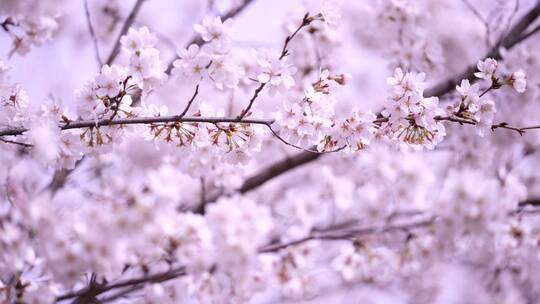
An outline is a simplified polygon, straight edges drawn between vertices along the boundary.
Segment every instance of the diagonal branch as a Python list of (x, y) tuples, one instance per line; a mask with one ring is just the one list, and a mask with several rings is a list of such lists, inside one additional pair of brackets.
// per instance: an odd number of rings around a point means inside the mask
[(307, 152), (303, 152), (292, 156), (288, 157), (265, 168), (258, 173), (245, 180), (242, 186), (238, 191), (241, 193), (246, 193), (264, 184), (265, 182), (293, 169), (318, 159), (321, 155)]
[(116, 40), (112, 50), (110, 54), (107, 59), (106, 64), (111, 65), (114, 61), (118, 55), (120, 51), (120, 44), (121, 39), (128, 31), (134, 22), (143, 4), (147, 0), (137, 0), (132, 10), (125, 21), (119, 34)]
[(143, 285), (147, 283), (158, 283), (176, 278), (185, 275), (185, 267), (179, 267), (163, 272), (150, 275), (146, 275), (140, 278), (131, 279), (120, 281), (115, 283), (105, 284), (94, 283), (85, 288), (75, 292), (65, 294), (58, 297), (56, 299), (57, 302), (67, 300), (74, 298), (79, 298), (87, 296), (90, 294), (94, 296), (94, 297), (98, 295), (114, 289), (135, 286)]
[(181, 118), (183, 118), (189, 110), (193, 102), (197, 96), (199, 92), (199, 84), (197, 84), (195, 88), (195, 89), (194, 93), (192, 97), (188, 102), (188, 103), (183, 111), (179, 116)]
[(90, 15), (90, 12), (88, 4), (88, 0), (85, 0), (84, 5), (86, 19), (89, 32), (92, 39), (94, 49), (95, 53), (96, 61), (100, 67), (103, 65), (100, 54), (99, 47), (97, 39)]
[(471, 4), (469, 0), (462, 0), (462, 1), (483, 25), (485, 29), (485, 33), (486, 45), (489, 49), (492, 45), (491, 44), (490, 38), (491, 34), (491, 29), (488, 20), (481, 15), (481, 14), (472, 3)]
[(385, 233), (399, 231), (408, 231), (417, 228), (426, 228), (433, 224), (437, 219), (434, 215), (426, 218), (405, 223), (384, 225), (383, 226), (353, 227), (343, 229), (341, 224), (334, 227), (330, 227), (321, 231), (314, 230), (306, 236), (287, 242), (277, 242), (259, 248), (259, 253), (264, 253), (275, 252), (286, 248), (304, 243), (313, 240), (348, 240), (356, 238), (363, 235), (378, 233)]
[(23, 142), (14, 141), (2, 138), (1, 136), (0, 138), (0, 142), (4, 142), (4, 143), (17, 145), (21, 146), (25, 148), (30, 148), (34, 146), (32, 144), (28, 144)]
[[(314, 19), (307, 14), (303, 18), (301, 24), (297, 28), (291, 35), (287, 36), (284, 42), (281, 53), (279, 57), (279, 61), (289, 55), (288, 47), (290, 43), (299, 32), (303, 28), (309, 25)], [(262, 82), (258, 88), (254, 92), (254, 94), (250, 100), (248, 106), (242, 111), (238, 117), (238, 121), (248, 115), (255, 101), (258, 97), (261, 92), (269, 82)]]
[[(525, 34), (526, 31), (533, 22), (538, 19), (540, 12), (540, 1), (538, 1), (534, 7), (528, 12), (516, 23), (505, 37), (505, 38), (501, 40), (483, 57), (486, 58), (493, 58), (498, 60), (502, 59), (500, 48), (508, 50), (512, 48), (530, 36), (530, 35)], [(476, 69), (476, 64), (474, 64), (469, 66), (461, 73), (453, 77), (442, 82), (426, 91), (426, 96), (438, 96), (440, 97), (450, 92), (464, 79), (469, 79), (472, 83), (477, 80), (474, 76)]]

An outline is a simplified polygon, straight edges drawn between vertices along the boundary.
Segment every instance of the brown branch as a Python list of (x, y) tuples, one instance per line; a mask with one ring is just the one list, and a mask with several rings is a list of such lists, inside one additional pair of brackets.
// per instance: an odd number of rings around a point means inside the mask
[(91, 295), (94, 297), (98, 295), (114, 289), (135, 286), (148, 283), (158, 283), (176, 278), (186, 274), (184, 266), (176, 268), (167, 271), (150, 275), (146, 275), (140, 278), (130, 279), (125, 280), (114, 283), (103, 284), (92, 282), (85, 288), (78, 291), (73, 292), (62, 295), (56, 298), (56, 302), (68, 300), (74, 298), (83, 298)]
[[(277, 242), (266, 245), (259, 248), (259, 253), (275, 252), (285, 248), (303, 243), (312, 240), (353, 240), (358, 237), (366, 234), (383, 233), (399, 231), (403, 231), (407, 232), (411, 229), (420, 228), (426, 228), (437, 222), (438, 216), (422, 211), (416, 210), (402, 215), (419, 216), (422, 218), (417, 220), (396, 224), (391, 223), (389, 224), (364, 227), (357, 227), (355, 221), (350, 221), (335, 225), (322, 229), (314, 229), (306, 236), (287, 242)], [(536, 207), (540, 206), (540, 199), (532, 198), (519, 203), (516, 209), (507, 214), (509, 217), (524, 214), (535, 214), (540, 213), (540, 208), (524, 210), (528, 206)], [(388, 219), (390, 220), (396, 216), (392, 215)]]
[(4, 21), (0, 23), (0, 28), (1, 26), (3, 30), (8, 33), (11, 34), (11, 32), (9, 28), (9, 26), (17, 26), (17, 25), (13, 19), (12, 17), (7, 17)]
[[(200, 116), (182, 117), (179, 115), (175, 115), (171, 116), (143, 117), (116, 119), (112, 120), (108, 119), (94, 120), (71, 121), (58, 127), (62, 130), (66, 130), (84, 128), (99, 127), (104, 126), (125, 125), (148, 124), (173, 123), (178, 123), (182, 122), (189, 123), (228, 123), (251, 124), (256, 124), (269, 126), (275, 121), (271, 119), (245, 119), (238, 121), (237, 118), (221, 117), (198, 117)], [(13, 136), (20, 135), (29, 130), (21, 126), (0, 130), (0, 136)]]
[(275, 252), (288, 247), (301, 244), (311, 240), (351, 240), (363, 235), (377, 233), (383, 233), (399, 231), (407, 231), (411, 229), (428, 227), (434, 223), (436, 219), (436, 216), (431, 216), (426, 219), (419, 220), (408, 223), (395, 224), (380, 226), (373, 226), (357, 228), (353, 227), (349, 228), (343, 228), (343, 225), (339, 225), (335, 227), (330, 227), (321, 231), (314, 230), (309, 235), (290, 241), (281, 243), (279, 242), (264, 246), (259, 248), (259, 252), (262, 253)]
[[(254, 175), (246, 179), (241, 187), (236, 191), (243, 194), (255, 189), (267, 182), (275, 178), (296, 168), (314, 161), (320, 158), (325, 153), (314, 153), (310, 150), (317, 147), (313, 147), (309, 150), (307, 150), (290, 157), (288, 157), (264, 168)], [(521, 135), (524, 131), (532, 129), (540, 129), (540, 125), (535, 126), (518, 128), (509, 126), (504, 123), (492, 125), (492, 129), (501, 128), (512, 130), (517, 132)], [(455, 117), (436, 117), (435, 119), (439, 121), (448, 121), (461, 124), (476, 125), (476, 122), (461, 118)], [(215, 201), (224, 194), (221, 190), (207, 199), (206, 203)], [(378, 123), (386, 122), (388, 118), (380, 118), (373, 122)], [(204, 211), (198, 207), (193, 211), (197, 213), (204, 213)]]
[(503, 39), (503, 38), (508, 32), (512, 24), (513, 20), (518, 12), (520, 8), (520, 0), (514, 0), (514, 7), (510, 16), (507, 18), (505, 28), (503, 32), (501, 34), (499, 38), (499, 39)]
[(540, 31), (540, 25), (538, 25), (526, 33), (521, 36), (520, 39), (520, 40), (524, 40), (535, 34), (539, 31)]
[(322, 154), (317, 154), (306, 152), (302, 152), (277, 162), (271, 165), (266, 167), (258, 173), (245, 180), (242, 186), (238, 191), (241, 193), (246, 193), (260, 186), (265, 183), (265, 182), (301, 166), (311, 162), (319, 158)]
[(106, 64), (111, 65), (114, 61), (118, 55), (120, 51), (121, 39), (128, 31), (134, 22), (145, 0), (137, 0), (133, 8), (125, 21), (112, 49), (110, 54), (107, 59)]
[(255, 90), (253, 95), (250, 100), (248, 106), (243, 110), (241, 112), (237, 119), (240, 120), (246, 116), (250, 111), (252, 106), (262, 90), (263, 90), (266, 85), (266, 83), (261, 83), (259, 87)]
[(536, 207), (540, 206), (540, 198), (530, 198), (526, 200), (519, 203), (519, 207), (532, 206), (536, 206)]
[(181, 118), (183, 118), (186, 114), (190, 108), (192, 104), (199, 92), (199, 84), (197, 84), (195, 88), (194, 94), (193, 95), (190, 100), (189, 100), (187, 105), (183, 111), (179, 116)]
[[(284, 159), (264, 168), (260, 172), (245, 180), (242, 186), (237, 191), (243, 194), (255, 189), (270, 180), (305, 164), (310, 163), (318, 158), (323, 154), (314, 153), (305, 151), (298, 154)], [(193, 212), (199, 214), (204, 214), (206, 205), (208, 203), (217, 201), (225, 193), (221, 190), (217, 190), (212, 194), (206, 197), (204, 203), (197, 205)]]
[[(318, 151), (314, 148), (307, 149), (291, 143), (282, 138), (272, 127), (272, 123), (276, 122), (272, 119), (246, 119), (238, 120), (238, 118), (224, 117), (204, 117), (196, 116), (184, 117), (184, 115), (197, 94), (198, 88), (195, 92), (183, 113), (180, 115), (148, 117), (140, 117), (117, 119), (86, 120), (76, 121), (69, 121), (59, 126), (60, 130), (66, 130), (107, 126), (122, 125), (151, 124), (182, 123), (208, 123), (216, 125), (221, 123), (255, 124), (267, 126), (273, 135), (285, 144), (312, 154), (323, 154), (337, 152), (343, 149), (343, 147), (330, 151)], [(540, 125), (521, 127), (513, 127), (504, 122), (491, 125), (492, 129), (502, 128), (516, 131), (522, 134), (527, 130), (540, 129)], [(29, 131), (24, 127), (9, 127), (4, 129), (0, 130), (0, 137), (5, 136), (17, 136)], [(475, 121), (456, 117), (446, 117), (436, 116), (434, 119), (438, 121), (447, 121), (473, 125), (479, 124)], [(380, 118), (374, 121), (374, 123), (380, 123), (387, 122), (388, 118)], [(24, 145), (28, 145), (23, 143), (13, 142), (2, 139), (4, 141)]]
[(0, 137), (0, 141), (8, 144), (12, 144), (19, 145), (26, 148), (30, 148), (34, 145), (21, 142), (14, 141), (2, 138), (3, 137)]

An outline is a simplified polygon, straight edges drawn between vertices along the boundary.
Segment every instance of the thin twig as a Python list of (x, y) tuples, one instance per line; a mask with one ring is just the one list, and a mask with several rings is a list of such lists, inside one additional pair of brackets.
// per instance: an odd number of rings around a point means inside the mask
[(193, 95), (190, 100), (189, 100), (187, 105), (183, 111), (179, 116), (181, 118), (183, 118), (186, 114), (190, 108), (192, 104), (199, 92), (199, 84), (197, 84), (195, 88), (194, 94)]
[(486, 44), (487, 48), (493, 47), (492, 46), (490, 39), (491, 33), (491, 29), (489, 25), (489, 23), (481, 14), (476, 8), (475, 6), (471, 4), (469, 0), (461, 0), (477, 18), (483, 25), (485, 28), (485, 34)]
[(436, 219), (435, 215), (425, 219), (419, 220), (408, 223), (395, 224), (380, 226), (373, 226), (357, 228), (354, 227), (354, 222), (352, 227), (343, 228), (341, 224), (339, 228), (331, 227), (321, 231), (314, 231), (308, 235), (288, 242), (270, 244), (259, 248), (259, 252), (262, 253), (275, 252), (286, 248), (304, 243), (311, 240), (348, 240), (356, 238), (362, 235), (377, 233), (382, 233), (398, 231), (406, 231), (415, 228), (419, 228), (426, 227), (434, 223)]
[(22, 146), (26, 148), (30, 148), (34, 145), (21, 142), (14, 141), (0, 137), (0, 141), (4, 142), (5, 143), (18, 145)]
[[(284, 57), (289, 55), (288, 47), (290, 43), (299, 32), (303, 28), (309, 25), (313, 20), (309, 15), (310, 14), (305, 14), (300, 25), (298, 27), (292, 34), (287, 36), (284, 42), (281, 53), (278, 60), (282, 60)], [(267, 82), (261, 83), (259, 87), (255, 90), (253, 95), (250, 100), (248, 105), (245, 109), (241, 111), (240, 115), (238, 116), (238, 120), (240, 120), (246, 116), (250, 111), (255, 101), (258, 97), (261, 92), (267, 84)]]
[(271, 125), (267, 125), (269, 129), (275, 137), (283, 143), (287, 145), (306, 152), (318, 154), (324, 154), (338, 152), (342, 150), (347, 146), (343, 146), (334, 150), (326, 151), (318, 151), (315, 146), (315, 148), (305, 148), (291, 143), (287, 141), (276, 132)]
[[(366, 234), (383, 233), (402, 231), (407, 232), (412, 229), (427, 228), (435, 223), (438, 219), (437, 215), (430, 215), (423, 211), (417, 211), (410, 213), (414, 216), (421, 216), (422, 218), (417, 220), (396, 224), (388, 224), (363, 227), (357, 227), (355, 222), (348, 222), (341, 224), (331, 226), (324, 229), (314, 230), (306, 236), (293, 240), (285, 242), (278, 242), (260, 247), (258, 252), (261, 253), (275, 252), (286, 248), (304, 243), (311, 240), (352, 240)], [(522, 214), (536, 214), (540, 212), (540, 209), (524, 210), (525, 206), (528, 205), (528, 201), (519, 204), (518, 208), (508, 213), (508, 216), (514, 216)]]
[(17, 26), (17, 25), (14, 21), (12, 17), (7, 17), (1, 24), (0, 22), (0, 27), (6, 32), (10, 34), (12, 34), (9, 28), (9, 26)]
[(495, 83), (493, 83), (493, 84), (482, 92), (479, 96), (480, 98), (482, 97), (489, 92), (494, 89), (495, 89)]
[(242, 110), (240, 114), (237, 118), (239, 120), (243, 119), (250, 111), (255, 101), (258, 97), (260, 93), (264, 88), (266, 85), (266, 83), (261, 83), (259, 87), (255, 90), (253, 95), (250, 100), (248, 106), (243, 110)]
[[(522, 135), (526, 133), (526, 130), (540, 129), (540, 125), (521, 127), (510, 126), (509, 124), (505, 122), (500, 122), (502, 123), (493, 124), (489, 127), (493, 130), (501, 128), (501, 129), (505, 129), (514, 131)], [(461, 118), (455, 117), (435, 117), (435, 120), (440, 121), (444, 121), (457, 122), (461, 124), (477, 125), (479, 123), (478, 122)]]
[(100, 68), (103, 64), (100, 54), (98, 42), (94, 29), (91, 19), (90, 12), (88, 4), (88, 0), (85, 0), (84, 5), (86, 19), (89, 32), (92, 39), (93, 44), (95, 53), (96, 61)]

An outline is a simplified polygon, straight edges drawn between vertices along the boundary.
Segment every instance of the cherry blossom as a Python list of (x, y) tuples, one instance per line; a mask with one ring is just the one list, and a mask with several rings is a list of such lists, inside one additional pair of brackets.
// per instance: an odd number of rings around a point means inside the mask
[(497, 69), (497, 61), (492, 58), (488, 58), (483, 61), (479, 61), (477, 65), (479, 72), (475, 73), (476, 77), (489, 80), (493, 78)]
[(0, 2), (0, 43), (7, 46), (0, 59), (0, 191), (0, 303), (348, 303), (469, 303), (536, 303), (540, 292), (538, 276), (539, 210), (540, 56), (538, 52), (539, 1), (459, 1), (399, 0), (268, 2), (254, 0), (157, 2), (147, 1), (67, 1), (9, 0)]
[(391, 137), (400, 141), (414, 148), (418, 148), (425, 147), (431, 149), (446, 135), (445, 126), (434, 118), (443, 113), (442, 109), (438, 105), (439, 102), (437, 97), (424, 98), (423, 93), (425, 86), (425, 73), (404, 72), (399, 68), (395, 70), (394, 77), (387, 78), (387, 82), (391, 87), (391, 94), (386, 107), (382, 114), (388, 117), (389, 124), (382, 126), (391, 132)]
[(199, 33), (204, 41), (208, 42), (212, 42), (220, 44), (225, 44), (231, 42), (231, 21), (227, 20), (223, 23), (220, 17), (215, 17), (215, 18), (207, 16), (202, 20), (202, 24), (196, 24), (194, 27), (195, 31)]
[(185, 80), (192, 80), (196, 82), (200, 81), (204, 77), (209, 75), (208, 68), (211, 62), (211, 57), (207, 54), (199, 52), (199, 47), (194, 44), (189, 46), (188, 50), (178, 50), (179, 59), (174, 62), (174, 67), (173, 74), (183, 76), (178, 78), (178, 82), (182, 82)]
[(526, 89), (526, 85), (527, 83), (525, 74), (523, 70), (518, 70), (512, 74), (510, 79), (509, 81), (510, 83), (518, 93), (524, 93)]
[(100, 74), (96, 77), (95, 81), (96, 89), (96, 93), (98, 97), (107, 97), (111, 98), (117, 95), (120, 90), (122, 80), (125, 79), (125, 71), (121, 67), (116, 65), (112, 66), (105, 65), (102, 69)]
[(127, 34), (122, 37), (120, 41), (122, 45), (128, 52), (133, 53), (139, 52), (149, 48), (153, 48), (157, 42), (157, 38), (151, 33), (147, 27), (142, 27), (138, 30), (130, 28)]
[(287, 58), (280, 59), (276, 59), (274, 54), (269, 54), (267, 53), (259, 58), (258, 64), (261, 70), (256, 79), (261, 83), (267, 83), (273, 88), (269, 91), (272, 96), (276, 92), (286, 90), (291, 88), (295, 85), (295, 81), (293, 77), (296, 71), (294, 67), (287, 63)]

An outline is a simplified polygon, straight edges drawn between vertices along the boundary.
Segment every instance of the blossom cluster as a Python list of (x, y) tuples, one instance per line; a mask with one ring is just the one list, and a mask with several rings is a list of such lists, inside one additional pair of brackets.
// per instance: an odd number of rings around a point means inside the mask
[(22, 89), (19, 85), (11, 82), (8, 75), (10, 68), (8, 65), (0, 61), (0, 105), (2, 110), (0, 116), (0, 124), (8, 125), (9, 124), (21, 124), (26, 120), (26, 116), (28, 105), (28, 97), (26, 91)]
[[(193, 122), (173, 122), (171, 123), (160, 123), (150, 124), (146, 129), (144, 135), (147, 140), (152, 140), (158, 149), (171, 152), (182, 151), (188, 154), (187, 157), (192, 159), (184, 164), (189, 171), (196, 175), (207, 170), (213, 170), (215, 162), (222, 162), (232, 164), (244, 164), (248, 162), (252, 154), (260, 151), (264, 137), (268, 132), (264, 126), (233, 122), (217, 122), (213, 124), (208, 124)], [(223, 112), (203, 103), (193, 117), (223, 117)], [(164, 106), (158, 108), (154, 105), (150, 105), (142, 112), (157, 118), (167, 115), (169, 110)], [(191, 155), (193, 151), (201, 152), (197, 155)]]
[(504, 85), (512, 86), (519, 94), (525, 92), (526, 86), (526, 80), (524, 72), (521, 69), (513, 73), (505, 79), (500, 79), (497, 75), (497, 61), (491, 58), (488, 58), (483, 61), (479, 61), (477, 65), (479, 72), (475, 72), (475, 76), (481, 79), (487, 80), (492, 83), (484, 92), (480, 93), (480, 88), (477, 84), (471, 85), (468, 79), (462, 80), (460, 85), (455, 87), (461, 98), (455, 104), (451, 104), (446, 107), (446, 114), (452, 117), (456, 117), (468, 119), (475, 121), (478, 127), (477, 131), (480, 136), (484, 136), (485, 132), (491, 129), (494, 122), (494, 118), (496, 111), (495, 101), (486, 98), (482, 98), (486, 93), (493, 89), (497, 89)]
[[(465, 66), (467, 55), (452, 50), (453, 44), (443, 35), (429, 38), (442, 15), (458, 18), (465, 16), (454, 1), (388, 0), (359, 3), (324, 3), (321, 9), (304, 8), (283, 22), (284, 33), (280, 45), (246, 50), (237, 38), (232, 17), (252, 1), (207, 2), (209, 13), (230, 6), (231, 10), (219, 16), (207, 16), (192, 28), (197, 35), (165, 65), (162, 56), (167, 54), (160, 27), (143, 21), (155, 19), (143, 9), (132, 27), (94, 23), (98, 34), (126, 28), (113, 47), (109, 61), (69, 99), (56, 91), (40, 101), (29, 83), (17, 84), (9, 78), (10, 68), (0, 60), (0, 164), (0, 215), (0, 303), (101, 302), (124, 303), (270, 303), (316, 301), (327, 303), (339, 302), (444, 304), (451, 303), (536, 303), (538, 287), (540, 225), (538, 220), (539, 138), (521, 123), (537, 122), (540, 55), (528, 50), (538, 46), (534, 29), (520, 34), (523, 44), (516, 50), (498, 50), (494, 57), (474, 62), (465, 74), (450, 75)], [(107, 15), (118, 22), (130, 22), (119, 0), (107, 4), (113, 12), (103, 12), (103, 2), (86, 8), (93, 17)], [(381, 72), (367, 71), (369, 79), (354, 71), (357, 61), (369, 61), (373, 49), (384, 56)], [(368, 15), (378, 26), (378, 38), (366, 44), (367, 26), (359, 33), (360, 16)], [(452, 39), (465, 40), (464, 50), (482, 46), (472, 30)], [(33, 1), (0, 2), (0, 13), (5, 7)], [(171, 13), (157, 5), (159, 16)], [(376, 95), (365, 93), (372, 84)], [(341, 56), (352, 49), (354, 56)]]
[(54, 34), (59, 27), (59, 20), (58, 7), (62, 5), (62, 1), (48, 1), (46, 4), (41, 1), (29, 0), (13, 1), (0, 4), (0, 28), (12, 39), (12, 44), (9, 57), (15, 53), (22, 56), (27, 54), (31, 51), (32, 47), (39, 47), (52, 39)]
[(147, 27), (142, 27), (137, 30), (131, 28), (126, 35), (120, 39), (121, 44), (129, 58), (128, 74), (143, 93), (147, 93), (154, 89), (159, 87), (166, 79), (165, 68), (160, 58), (160, 51), (156, 48), (157, 38), (151, 33)]
[(232, 20), (227, 20), (223, 23), (220, 17), (205, 17), (201, 24), (196, 24), (194, 28), (197, 33), (201, 35), (202, 40), (208, 44), (205, 48), (210, 50), (201, 50), (197, 44), (192, 44), (186, 49), (179, 49), (177, 52), (179, 59), (174, 62), (174, 68), (172, 74), (176, 77), (179, 84), (184, 82), (197, 84), (203, 80), (210, 80), (219, 90), (228, 89), (236, 89), (240, 80), (243, 76), (243, 71), (238, 64), (234, 62), (231, 52), (232, 32)]
[(435, 120), (442, 112), (439, 106), (439, 101), (437, 97), (424, 97), (423, 93), (426, 86), (424, 73), (404, 72), (399, 68), (395, 70), (394, 77), (388, 78), (387, 82), (391, 87), (391, 95), (383, 112), (383, 116), (388, 117), (388, 125), (383, 125), (384, 132), (388, 132), (388, 136), (393, 139), (414, 147), (426, 147), (432, 149), (443, 139), (446, 134), (445, 128), (442, 122)]
[(332, 127), (334, 126), (335, 114), (334, 108), (337, 101), (332, 93), (334, 85), (345, 85), (348, 76), (344, 75), (330, 75), (328, 70), (323, 70), (316, 81), (306, 87), (303, 98), (299, 100), (285, 101), (282, 107), (275, 115), (276, 119), (280, 126), (280, 133), (291, 142), (305, 146), (312, 144), (322, 143), (321, 149), (336, 144), (332, 142), (327, 142)]

